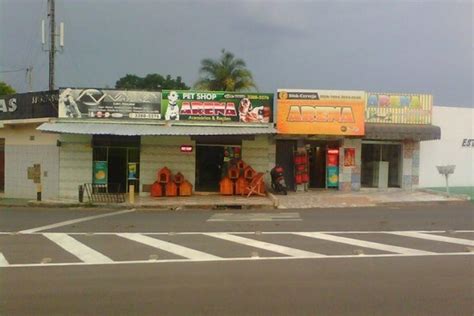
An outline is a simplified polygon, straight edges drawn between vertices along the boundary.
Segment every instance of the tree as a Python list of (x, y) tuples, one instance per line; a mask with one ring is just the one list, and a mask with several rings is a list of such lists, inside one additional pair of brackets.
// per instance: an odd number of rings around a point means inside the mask
[(246, 64), (241, 58), (235, 58), (234, 54), (223, 49), (221, 57), (217, 60), (209, 59), (203, 59), (201, 62), (201, 66), (199, 71), (201, 78), (195, 83), (194, 87), (198, 89), (229, 91), (242, 91), (254, 89), (258, 89), (253, 79), (252, 73), (246, 68)]
[(132, 74), (128, 74), (117, 81), (115, 87), (118, 89), (124, 89), (128, 90), (135, 89), (154, 91), (162, 89), (166, 89), (187, 90), (191, 88), (185, 84), (180, 76), (177, 76), (176, 79), (172, 78), (170, 74), (165, 77), (156, 73), (152, 74), (148, 74), (144, 77), (140, 77)]
[(2, 81), (0, 81), (0, 96), (11, 94), (12, 94), (16, 93), (15, 89), (11, 87), (11, 86), (6, 83)]

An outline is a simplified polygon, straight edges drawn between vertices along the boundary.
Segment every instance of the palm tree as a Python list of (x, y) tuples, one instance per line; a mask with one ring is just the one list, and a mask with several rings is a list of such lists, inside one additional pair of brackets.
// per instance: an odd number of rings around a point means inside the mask
[(221, 51), (222, 55), (219, 60), (207, 59), (203, 59), (201, 62), (201, 66), (199, 71), (201, 78), (195, 83), (194, 87), (198, 89), (220, 91), (239, 91), (257, 89), (251, 73), (246, 67), (246, 63), (241, 59), (235, 57), (233, 53), (223, 50)]

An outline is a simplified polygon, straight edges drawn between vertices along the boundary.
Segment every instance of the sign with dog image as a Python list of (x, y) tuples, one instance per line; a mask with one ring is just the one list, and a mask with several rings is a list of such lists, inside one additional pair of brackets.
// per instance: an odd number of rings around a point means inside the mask
[(116, 90), (98, 89), (79, 89), (67, 88), (59, 90), (58, 115), (61, 118), (72, 118), (81, 119), (85, 118), (108, 119), (130, 119), (157, 120), (161, 120), (161, 92)]
[(183, 120), (208, 121), (223, 121), (249, 123), (267, 123), (272, 122), (273, 110), (273, 94), (265, 93), (253, 93), (204, 91), (176, 90), (166, 90), (162, 91), (161, 111), (163, 119), (173, 121)]

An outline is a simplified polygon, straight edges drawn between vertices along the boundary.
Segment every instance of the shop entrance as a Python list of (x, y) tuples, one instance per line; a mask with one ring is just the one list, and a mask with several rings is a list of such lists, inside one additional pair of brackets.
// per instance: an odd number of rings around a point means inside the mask
[(128, 137), (101, 135), (93, 136), (93, 184), (106, 185), (108, 193), (124, 193), (129, 191), (129, 186), (134, 184), (136, 193), (139, 189), (139, 185), (140, 137)]
[(196, 147), (196, 191), (213, 192), (217, 192), (219, 189), (219, 185), (222, 175), (222, 170), (224, 163), (224, 146), (207, 146), (203, 145)]
[(309, 188), (337, 188), (338, 183), (332, 179), (328, 183), (328, 170), (332, 177), (334, 173), (338, 175), (338, 149), (340, 145), (338, 141), (312, 141), (306, 143), (306, 148), (308, 155)]
[(362, 157), (361, 180), (361, 186), (366, 187), (376, 187), (380, 188), (395, 187), (401, 187), (401, 174), (402, 170), (401, 165), (401, 161), (402, 157), (401, 152), (401, 144), (397, 143), (385, 143), (366, 141), (362, 143)]

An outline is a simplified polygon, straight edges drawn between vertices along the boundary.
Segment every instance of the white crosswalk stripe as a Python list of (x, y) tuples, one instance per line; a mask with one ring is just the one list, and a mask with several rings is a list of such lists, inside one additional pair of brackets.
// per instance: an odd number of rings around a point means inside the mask
[(427, 233), (411, 232), (391, 232), (390, 234), (396, 235), (416, 238), (435, 241), (457, 244), (461, 245), (474, 246), (474, 241), (460, 238), (456, 238), (444, 236), (428, 234)]
[(9, 264), (5, 257), (4, 257), (3, 253), (0, 252), (0, 266), (8, 266)]
[(128, 233), (119, 233), (118, 236), (131, 240), (153, 247), (175, 254), (188, 259), (201, 260), (213, 260), (220, 259), (220, 257), (216, 256), (179, 245), (161, 240), (151, 237), (140, 234)]
[(66, 234), (62, 233), (44, 233), (43, 236), (44, 236), (65, 250), (78, 258), (82, 261), (86, 263), (109, 263), (114, 261), (111, 259), (91, 248), (78, 241), (72, 237)]
[(297, 257), (324, 257), (324, 255), (307, 251), (297, 249), (265, 242), (225, 233), (205, 233), (205, 235), (229, 241), (241, 244), (274, 252), (290, 256)]
[(402, 254), (435, 254), (432, 252), (408, 248), (389, 245), (367, 241), (356, 239), (344, 237), (337, 236), (324, 233), (311, 232), (307, 233), (294, 233), (294, 234), (303, 236), (331, 241), (341, 243), (362, 247), (374, 249)]

